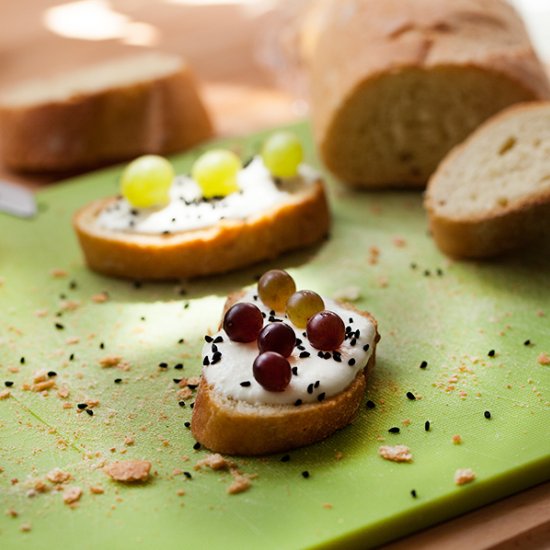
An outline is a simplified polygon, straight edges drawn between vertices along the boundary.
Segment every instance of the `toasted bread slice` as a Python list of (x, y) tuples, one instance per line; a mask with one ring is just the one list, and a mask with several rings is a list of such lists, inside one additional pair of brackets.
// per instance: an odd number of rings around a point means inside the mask
[[(371, 355), (365, 368), (358, 371), (355, 377), (344, 390), (320, 402), (306, 403), (299, 405), (256, 405), (240, 400), (231, 399), (217, 391), (202, 376), (194, 406), (191, 427), (194, 437), (203, 445), (213, 451), (235, 455), (260, 455), (280, 452), (311, 444), (319, 441), (351, 423), (357, 414), (366, 389), (367, 374), (374, 367), (376, 347), (379, 337), (376, 320), (369, 313), (361, 312), (346, 303), (345, 308), (359, 313), (370, 320), (375, 329)], [(230, 296), (226, 304), (224, 312), (240, 298), (242, 294)]]
[(111, 162), (129, 159), (144, 153), (166, 154), (186, 149), (212, 136), (213, 128), (189, 66), (178, 56), (154, 53), (146, 53), (118, 59), (88, 67), (49, 79), (39, 80), (23, 83), (3, 92), (0, 97), (0, 124), (3, 162), (12, 169), (23, 171), (50, 171), (59, 172), (94, 167)]
[(513, 249), (543, 233), (550, 236), (550, 102), (542, 102), (514, 106), (490, 119), (463, 143), (455, 148), (442, 163), (430, 180), (425, 200), (433, 236), (440, 249), (448, 255), (459, 258), (482, 258), (494, 256)]
[(107, 275), (143, 280), (163, 280), (189, 278), (226, 272), (278, 256), (282, 253), (316, 243), (327, 235), (330, 223), (329, 211), (322, 182), (318, 180), (303, 189), (291, 194), (288, 200), (244, 220), (224, 220), (209, 228), (172, 233), (168, 235), (154, 235), (119, 232), (102, 228), (96, 222), (99, 213), (112, 202), (114, 198), (96, 201), (79, 210), (73, 218), (73, 223), (88, 265), (91, 269)]

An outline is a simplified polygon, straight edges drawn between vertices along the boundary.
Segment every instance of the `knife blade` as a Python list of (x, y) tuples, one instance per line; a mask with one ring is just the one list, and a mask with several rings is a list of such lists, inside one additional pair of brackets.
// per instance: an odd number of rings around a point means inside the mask
[(2, 180), (0, 180), (0, 211), (20, 217), (27, 218), (36, 215), (37, 211), (36, 201), (33, 193), (27, 189), (19, 185)]

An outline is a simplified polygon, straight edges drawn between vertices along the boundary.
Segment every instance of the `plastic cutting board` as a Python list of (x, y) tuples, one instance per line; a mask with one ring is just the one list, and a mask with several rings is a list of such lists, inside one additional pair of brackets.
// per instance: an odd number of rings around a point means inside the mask
[[(138, 285), (95, 275), (86, 269), (70, 223), (72, 212), (92, 199), (116, 193), (119, 167), (79, 177), (39, 193), (40, 215), (32, 222), (0, 216), (0, 381), (14, 381), (10, 396), (0, 401), (0, 545), (3, 550), (22, 548), (134, 549), (139, 548), (289, 548), (374, 546), (461, 513), (550, 478), (550, 366), (540, 364), (541, 353), (550, 354), (550, 248), (542, 243), (513, 257), (485, 263), (453, 263), (439, 253), (428, 234), (420, 192), (352, 192), (328, 179), (334, 221), (330, 239), (317, 247), (231, 274), (188, 282)], [(344, 290), (359, 297), (354, 305), (371, 311), (378, 319), (382, 336), (367, 397), (376, 407), (362, 406), (357, 422), (322, 443), (289, 453), (291, 460), (281, 463), (280, 456), (236, 460), (243, 473), (258, 475), (249, 491), (229, 496), (230, 473), (193, 470), (193, 465), (208, 452), (193, 449), (194, 440), (184, 423), (190, 419), (190, 401), (179, 407), (175, 379), (198, 374), (203, 334), (216, 327), (226, 294), (254, 282), (254, 276), (274, 266), (290, 270), (300, 288), (310, 288), (330, 297)], [(103, 463), (128, 458), (150, 459), (154, 473), (150, 482), (140, 486), (119, 486), (100, 471)], [(61, 493), (52, 490), (32, 496), (35, 484), (56, 466), (70, 473), (83, 494), (75, 507), (64, 505)], [(45, 395), (22, 389), (40, 368), (56, 372), (56, 388), (66, 388), (70, 395), (61, 399), (54, 388)], [(408, 444), (415, 458), (411, 464), (397, 464), (378, 457), (379, 445)], [(261, 135), (230, 143), (245, 157), (258, 149)], [(459, 488), (452, 479), (457, 468), (472, 468), (477, 480)], [(122, 355), (130, 370), (100, 367), (99, 360), (110, 355)], [(78, 402), (99, 399), (93, 417), (77, 411)], [(197, 152), (173, 159), (179, 171), (187, 171)], [(295, 129), (310, 144), (309, 128), (302, 124)], [(109, 300), (98, 304), (93, 297), (107, 291)], [(102, 486), (105, 494), (91, 495), (89, 486)], [(68, 273), (62, 278), (51, 274), (55, 269)], [(390, 427), (400, 427), (400, 434), (388, 433)], [(172, 368), (183, 361), (183, 371)], [(455, 434), (463, 443), (453, 444)]]

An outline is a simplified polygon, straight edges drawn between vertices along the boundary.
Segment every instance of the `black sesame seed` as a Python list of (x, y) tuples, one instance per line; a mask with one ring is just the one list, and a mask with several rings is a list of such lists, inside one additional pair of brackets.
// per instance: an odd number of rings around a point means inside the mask
[(116, 378), (114, 381), (115, 384), (120, 384), (122, 381), (122, 379), (120, 378)]
[(105, 349), (105, 345), (104, 342), (101, 342), (99, 346), (100, 349)]
[(302, 334), (304, 338), (307, 338), (307, 334), (308, 333), (304, 332)]
[(430, 270), (424, 270), (423, 274), (425, 275), (423, 276), (429, 277), (431, 274)]
[(209, 343), (213, 342), (213, 338), (211, 336), (207, 335), (206, 336), (205, 334), (204, 339), (207, 343)]
[(201, 444), (198, 442), (197, 442), (193, 445), (193, 449), (195, 450), (199, 450), (201, 448)]
[(491, 414), (490, 411), (486, 410), (485, 412), (484, 410), (484, 416), (486, 419), (490, 419), (491, 418)]
[(25, 364), (25, 357), (21, 357), (20, 360), (20, 364)]
[(321, 393), (317, 396), (317, 400), (320, 402), (324, 400), (326, 396), (326, 394), (327, 393), (323, 392)]
[(188, 309), (190, 305), (190, 303), (188, 302), (186, 302), (183, 307), (184, 309)]
[(495, 351), (496, 350), (492, 349), (488, 352), (488, 356), (490, 357), (494, 357), (495, 355)]
[(370, 345), (369, 344), (365, 344), (363, 347), (363, 351), (368, 351), (370, 347)]
[(212, 343), (211, 350), (214, 353), (218, 352), (218, 348), (216, 344)]
[(413, 262), (410, 264), (410, 268), (412, 269), (416, 269), (417, 268), (417, 264)]
[(177, 363), (179, 364), (174, 365), (174, 369), (178, 370), (182, 370), (184, 367), (185, 366), (181, 363)]
[(412, 392), (408, 391), (406, 394), (406, 397), (410, 400), (416, 400), (416, 398), (414, 394)]
[(198, 385), (199, 384), (187, 384), (187, 387), (192, 390), (193, 390), (197, 389)]
[(74, 360), (75, 356), (74, 352), (73, 354), (72, 352), (69, 357), (69, 360), (72, 361)]
[(312, 382), (311, 384), (309, 384), (307, 388), (307, 392), (308, 394), (312, 394), (313, 392), (314, 386)]
[(320, 351), (317, 354), (318, 357), (323, 358), (324, 358), (324, 352)]
[(179, 401), (178, 404), (181, 407), (185, 407), (186, 405), (185, 401), (181, 400), (183, 401)]
[(302, 405), (302, 401), (301, 399), (297, 399), (294, 403), (294, 406), (298, 406)]
[(528, 339), (524, 341), (523, 345), (525, 346), (529, 346), (531, 343), (532, 342)]
[(240, 386), (245, 387), (249, 387), (251, 386), (251, 382), (249, 381), (244, 381), (240, 383)]
[(194, 407), (194, 402), (190, 404), (190, 408), (193, 409)]
[(310, 353), (306, 351), (302, 351), (299, 355), (299, 357), (303, 359), (303, 358), (307, 358), (310, 357)]
[(5, 381), (4, 384), (7, 387), (12, 387), (14, 383), (13, 381)]
[(86, 409), (88, 405), (86, 404), (88, 403), (81, 403), (77, 404), (78, 409), (82, 410)]
[(314, 384), (314, 388), (318, 388), (320, 384), (320, 382), (318, 379)]
[(350, 317), (348, 321), (351, 325), (354, 321), (352, 317)]
[(62, 293), (59, 296), (59, 297), (61, 300), (65, 300), (67, 298), (66, 294)]
[(415, 489), (412, 489), (411, 491), (411, 495), (413, 498), (417, 498), (417, 493)]
[(137, 280), (132, 282), (134, 283), (133, 284), (134, 288), (138, 289), (142, 287), (142, 282)]
[(65, 328), (63, 324), (59, 323), (55, 323), (55, 328), (58, 330), (63, 330)]
[(222, 354), (219, 352), (215, 352), (217, 353), (214, 353), (211, 360), (211, 364), (213, 365), (217, 363), (221, 360)]
[(215, 344), (223, 342), (223, 337), (220, 335), (218, 335), (213, 341), (214, 345)]
[(430, 421), (427, 420), (424, 425), (425, 431), (430, 431)]
[(293, 366), (291, 370), (293, 375), (297, 376), (298, 374), (298, 368), (297, 366)]
[(306, 470), (301, 473), (302, 477), (306, 479), (310, 477), (310, 475), (309, 471)]
[(436, 272), (438, 276), (443, 276), (443, 270), (441, 268), (437, 268)]
[(86, 413), (90, 416), (93, 416), (94, 414), (93, 410), (89, 409), (86, 409)]
[(350, 358), (348, 361), (348, 365), (350, 366), (354, 366), (356, 364), (356, 360), (354, 358)]
[(164, 369), (168, 368), (168, 364), (165, 362), (160, 362), (158, 365), (158, 367)]
[(331, 353), (329, 352), (325, 352), (324, 355), (324, 359), (327, 360), (331, 358)]
[(178, 344), (183, 344), (184, 342), (184, 338), (182, 338), (178, 340)]
[(428, 365), (427, 361), (423, 360), (420, 364), (420, 368), (423, 369), (425, 369)]
[(376, 405), (372, 400), (368, 400), (366, 403), (366, 407), (369, 409), (372, 409), (376, 407)]
[(192, 479), (192, 474), (188, 471), (184, 471), (183, 473), (186, 478), (188, 479)]
[(50, 371), (46, 374), (51, 378), (52, 377), (56, 377), (57, 375), (58, 374), (54, 371)]
[(190, 428), (191, 424), (189, 421), (185, 421), (187, 422), (184, 422), (184, 426), (187, 428)]
[(304, 351), (305, 349), (306, 348), (302, 345), (296, 345), (297, 349), (301, 351)]
[(400, 433), (400, 428), (398, 427), (393, 427), (389, 429), (388, 432), (394, 434)]
[(205, 356), (203, 359), (203, 363), (202, 361), (203, 366), (207, 366), (211, 364), (210, 363), (208, 356)]
[(355, 337), (353, 337), (350, 341), (350, 345), (353, 346), (355, 346), (357, 341)]
[(77, 287), (78, 286), (76, 280), (75, 282), (74, 280), (69, 283), (69, 287), (71, 290), (75, 290)]
[(290, 461), (290, 455), (286, 454), (287, 455), (283, 455), (280, 459), (281, 462), (286, 462)]
[(178, 384), (180, 383), (182, 379), (174, 378), (173, 381), (174, 383)]

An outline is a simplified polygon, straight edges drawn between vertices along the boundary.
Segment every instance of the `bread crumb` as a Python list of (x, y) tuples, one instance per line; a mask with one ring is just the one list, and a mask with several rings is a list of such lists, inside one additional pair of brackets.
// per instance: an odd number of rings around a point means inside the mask
[(13, 509), (9, 509), (6, 511), (6, 515), (10, 516), (10, 517), (14, 518), (18, 517), (19, 513), (15, 510)]
[(135, 441), (134, 437), (126, 436), (124, 440), (124, 445), (129, 446), (130, 446), (134, 445)]
[(60, 268), (54, 268), (50, 270), (50, 275), (54, 278), (62, 278), (67, 276), (68, 274), (69, 273), (65, 270)]
[(344, 453), (340, 451), (337, 451), (335, 454), (335, 458), (338, 462), (340, 460), (344, 457)]
[(65, 341), (67, 345), (72, 345), (77, 344), (80, 342), (80, 338), (75, 336), (65, 339), (67, 340)]
[(204, 459), (197, 461), (194, 467), (195, 470), (199, 470), (204, 466), (211, 468), (213, 470), (226, 470), (235, 466), (235, 464), (224, 457), (217, 453), (207, 455)]
[(187, 387), (185, 387), (177, 391), (177, 398), (183, 400), (191, 398), (193, 395), (193, 393), (191, 389)]
[(4, 390), (0, 391), (0, 400), (3, 400), (8, 398), (12, 395), (11, 394), (10, 390)]
[(251, 483), (249, 478), (241, 474), (235, 470), (231, 470), (232, 476), (233, 474), (234, 479), (233, 483), (227, 488), (227, 493), (231, 495), (241, 493), (247, 491), (251, 487)]
[(20, 530), (22, 532), (30, 532), (32, 527), (30, 523), (23, 523), (22, 525), (21, 523)]
[(550, 365), (550, 357), (547, 353), (543, 352), (541, 352), (538, 357), (537, 360), (537, 362), (541, 365)]
[(452, 443), (456, 445), (458, 445), (462, 443), (463, 442), (462, 437), (458, 434), (456, 434), (452, 436)]
[(70, 393), (68, 388), (64, 387), (61, 387), (57, 392), (58, 397), (65, 399), (69, 396)]
[(359, 300), (361, 297), (361, 291), (359, 287), (355, 285), (349, 285), (351, 286), (344, 287), (334, 292), (333, 297), (336, 300), (344, 300), (352, 302)]
[(34, 312), (34, 315), (39, 318), (43, 318), (47, 316), (48, 314), (48, 310), (44, 309), (39, 309)]
[(409, 448), (404, 445), (398, 445), (394, 446), (383, 446), (379, 447), (378, 453), (383, 459), (396, 462), (412, 462), (413, 458)]
[(61, 484), (71, 479), (71, 473), (65, 472), (58, 468), (55, 468), (49, 472), (46, 476), (49, 481), (55, 484)]
[(329, 503), (324, 503), (323, 506), (324, 509), (331, 510), (333, 507), (333, 505)]
[(77, 502), (81, 498), (82, 494), (82, 488), (75, 486), (66, 489), (63, 493), (63, 499), (64, 503), (69, 505)]
[(407, 418), (402, 421), (402, 425), (406, 427), (407, 427), (411, 424), (411, 420)]
[(144, 482), (148, 480), (150, 471), (152, 465), (149, 461), (141, 460), (126, 460), (124, 461), (117, 461), (103, 467), (103, 471), (113, 479), (113, 480), (121, 482)]
[(393, 239), (393, 243), (397, 248), (401, 248), (405, 247), (407, 243), (405, 239), (401, 237), (394, 237)]
[(108, 301), (109, 297), (108, 293), (104, 291), (96, 294), (91, 297), (91, 300), (95, 303), (104, 303)]
[(122, 361), (122, 357), (121, 356), (113, 355), (109, 355), (111, 356), (106, 356), (100, 359), (99, 363), (102, 368), (108, 368), (115, 367), (119, 366)]
[(65, 311), (74, 311), (80, 307), (81, 306), (81, 302), (77, 300), (63, 300), (60, 304), (60, 310)]
[(472, 469), (468, 468), (462, 469), (457, 469), (454, 475), (454, 480), (455, 484), (460, 486), (471, 482), (475, 480), (476, 476)]
[(183, 496), (185, 495), (185, 491), (182, 489), (180, 489), (176, 492), (177, 496)]
[(104, 493), (104, 489), (100, 486), (91, 486), (90, 489), (90, 493), (95, 494), (95, 495), (102, 494)]
[(33, 384), (30, 388), (32, 392), (40, 392), (47, 391), (55, 387), (56, 385), (55, 380), (46, 380), (45, 381)]

